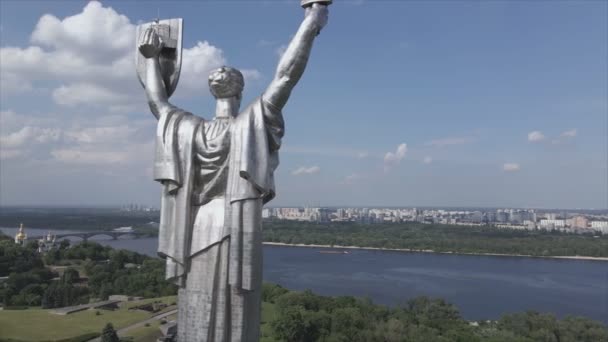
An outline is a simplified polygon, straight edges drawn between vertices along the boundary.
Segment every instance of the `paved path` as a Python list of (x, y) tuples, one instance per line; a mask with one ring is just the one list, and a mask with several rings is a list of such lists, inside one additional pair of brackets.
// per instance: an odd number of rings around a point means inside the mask
[[(116, 331), (119, 336), (133, 329), (134, 329), (145, 326), (146, 323), (152, 323), (153, 321), (162, 319), (173, 314), (177, 313), (177, 309), (175, 309), (170, 311), (156, 315), (147, 319), (122, 328)], [(100, 342), (101, 338), (99, 337), (88, 341), (89, 342)]]
[(100, 308), (106, 306), (117, 304), (121, 302), (121, 300), (109, 300), (105, 301), (97, 302), (93, 303), (85, 304), (74, 306), (59, 308), (48, 311), (53, 314), (64, 315), (86, 310)]

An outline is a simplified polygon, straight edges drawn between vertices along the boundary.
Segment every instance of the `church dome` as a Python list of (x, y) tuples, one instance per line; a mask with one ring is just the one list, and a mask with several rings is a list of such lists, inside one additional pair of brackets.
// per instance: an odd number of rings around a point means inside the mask
[(27, 234), (25, 234), (23, 224), (21, 223), (19, 230), (15, 237), (15, 241), (22, 241), (27, 239)]

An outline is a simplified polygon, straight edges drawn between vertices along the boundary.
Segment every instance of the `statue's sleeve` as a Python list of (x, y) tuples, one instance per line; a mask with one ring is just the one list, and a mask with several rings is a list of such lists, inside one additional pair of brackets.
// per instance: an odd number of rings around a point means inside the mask
[(158, 122), (155, 146), (155, 154), (153, 174), (155, 180), (167, 186), (170, 191), (174, 191), (182, 185), (182, 177), (180, 167), (180, 159), (178, 154), (179, 146), (179, 127), (182, 117), (188, 113), (178, 108), (175, 108), (166, 115), (160, 117)]
[(271, 152), (276, 151), (280, 148), (282, 138), (284, 134), (284, 121), (282, 111), (271, 103), (267, 101), (263, 98), (260, 98), (261, 102), (262, 112), (264, 117), (264, 121), (268, 137), (269, 147)]
[(166, 278), (174, 281), (179, 285), (183, 280), (182, 276), (187, 268), (187, 262), (190, 252), (192, 207), (191, 198), (193, 183), (194, 168), (193, 164), (194, 138), (201, 121), (201, 119), (182, 110), (175, 110), (159, 120), (156, 141), (156, 153), (153, 173), (155, 179), (163, 184), (159, 229), (159, 241), (158, 254), (167, 259)]
[(255, 198), (263, 198), (266, 203), (274, 197), (274, 172), (279, 163), (278, 154), (284, 130), (284, 125), (281, 111), (271, 104), (258, 97), (236, 118), (231, 137), (231, 160), (228, 190), (231, 195), (231, 201)]

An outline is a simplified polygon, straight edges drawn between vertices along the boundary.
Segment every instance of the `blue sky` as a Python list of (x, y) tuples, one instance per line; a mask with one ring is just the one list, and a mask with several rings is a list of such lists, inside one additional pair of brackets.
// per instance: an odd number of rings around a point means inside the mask
[[(330, 21), (317, 40), (307, 69), (284, 111), (287, 129), (276, 178), (278, 196), (270, 205), (511, 206), (519, 207), (608, 208), (608, 4), (603, 1), (550, 2), (397, 1), (336, 1), (330, 8)], [(0, 6), (1, 87), (0, 92), (0, 204), (109, 205), (131, 202), (158, 205), (159, 185), (151, 180), (152, 151), (155, 121), (147, 109), (145, 95), (136, 80), (132, 54), (134, 49), (133, 26), (156, 17), (184, 17), (184, 70), (173, 103), (209, 119), (215, 107), (206, 85), (206, 75), (211, 68), (225, 63), (246, 71), (245, 103), (260, 94), (272, 78), (281, 51), (304, 17), (297, 1), (105, 2), (65, 1), (23, 2), (1, 1)]]

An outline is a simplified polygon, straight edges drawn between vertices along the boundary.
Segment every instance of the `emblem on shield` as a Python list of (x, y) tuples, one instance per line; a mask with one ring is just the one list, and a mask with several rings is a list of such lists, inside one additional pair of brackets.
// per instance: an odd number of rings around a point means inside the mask
[(136, 45), (135, 60), (138, 77), (141, 84), (145, 89), (146, 71), (146, 59), (140, 52), (137, 47), (139, 44), (142, 34), (152, 25), (163, 42), (164, 46), (159, 56), (160, 69), (167, 93), (167, 96), (171, 96), (175, 90), (179, 79), (182, 61), (182, 44), (183, 22), (183, 18), (174, 18), (176, 19), (157, 20), (153, 22), (138, 25), (136, 29)]

